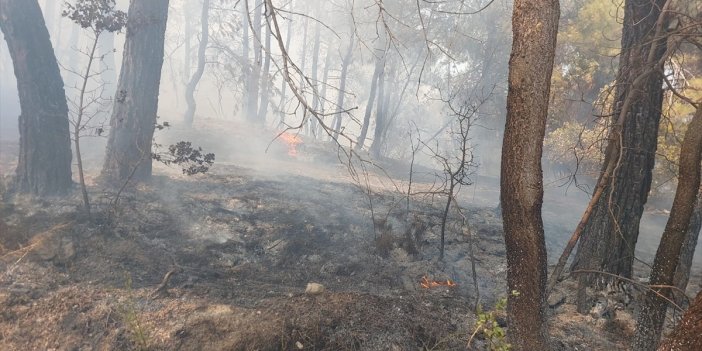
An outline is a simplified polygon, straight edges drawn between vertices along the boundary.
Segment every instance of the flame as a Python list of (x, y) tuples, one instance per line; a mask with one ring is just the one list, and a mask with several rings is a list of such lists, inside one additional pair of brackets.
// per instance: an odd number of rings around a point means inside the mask
[(288, 146), (288, 155), (292, 157), (297, 157), (298, 153), (296, 148), (298, 144), (302, 144), (302, 138), (297, 135), (286, 132), (284, 132), (278, 137)]
[(423, 288), (430, 289), (428, 288), (443, 287), (453, 287), (457, 286), (457, 284), (448, 278), (446, 281), (438, 281), (430, 280), (425, 276), (423, 276), (420, 285)]

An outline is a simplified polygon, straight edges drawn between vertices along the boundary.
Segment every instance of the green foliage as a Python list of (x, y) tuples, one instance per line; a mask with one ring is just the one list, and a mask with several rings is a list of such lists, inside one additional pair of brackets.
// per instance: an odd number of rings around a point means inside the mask
[(65, 9), (61, 15), (68, 18), (78, 24), (83, 28), (90, 28), (96, 33), (101, 33), (105, 31), (112, 32), (119, 32), (126, 26), (127, 20), (127, 13), (114, 9), (116, 5), (115, 0), (77, 0), (75, 5), (65, 2)]
[[(672, 93), (668, 91), (664, 100), (663, 113), (659, 129), (657, 155), (654, 171), (653, 189), (654, 191), (667, 184), (674, 187), (678, 174), (678, 162), (682, 140), (687, 128), (687, 126), (695, 111), (695, 108), (687, 102)], [(691, 101), (699, 101), (702, 97), (702, 78), (696, 78), (685, 81), (677, 91)]]
[(547, 134), (544, 142), (545, 148), (545, 156), (551, 164), (570, 165), (578, 164), (577, 174), (593, 178), (597, 178), (600, 166), (602, 160), (606, 134), (606, 126), (598, 124), (589, 127), (581, 123), (574, 121), (569, 121)]
[[(493, 310), (489, 311), (483, 311), (481, 306), (478, 306), (477, 320), (474, 327), (474, 332), (469, 341), (469, 345), (476, 334), (482, 333), (487, 343), (488, 350), (495, 351), (508, 351), (512, 349), (512, 345), (507, 342), (507, 336), (504, 328), (499, 325), (497, 318), (498, 315), (504, 314), (507, 306), (507, 297), (501, 297), (496, 303)], [(519, 296), (519, 292), (515, 290), (511, 292), (511, 296)]]
[(592, 112), (589, 104), (598, 104), (603, 94), (607, 92), (606, 87), (616, 78), (617, 56), (619, 52), (621, 28), (620, 4), (609, 0), (593, 0), (572, 11), (573, 13), (563, 18), (563, 24), (559, 33), (557, 50), (552, 78), (551, 97), (548, 126), (551, 131), (570, 121), (584, 122), (591, 119)]
[(163, 153), (152, 153), (152, 159), (167, 165), (173, 164), (182, 166), (183, 174), (190, 175), (194, 175), (200, 173), (206, 173), (213, 164), (216, 156), (212, 153), (203, 154), (201, 147), (193, 147), (191, 142), (181, 141), (168, 147), (168, 151)]

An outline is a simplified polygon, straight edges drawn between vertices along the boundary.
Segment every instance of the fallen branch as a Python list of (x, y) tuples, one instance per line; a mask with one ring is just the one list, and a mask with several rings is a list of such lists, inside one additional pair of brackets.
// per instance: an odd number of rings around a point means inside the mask
[(167, 294), (168, 292), (168, 284), (172, 276), (177, 273), (180, 272), (180, 268), (174, 268), (167, 272), (159, 285), (149, 296), (151, 299), (155, 299), (162, 296)]

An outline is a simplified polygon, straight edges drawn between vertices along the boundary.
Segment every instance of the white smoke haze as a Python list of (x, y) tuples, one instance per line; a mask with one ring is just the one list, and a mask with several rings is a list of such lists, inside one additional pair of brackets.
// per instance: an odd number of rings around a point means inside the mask
[[(341, 142), (344, 147), (358, 137), (363, 119), (376, 60), (379, 55), (386, 55), (386, 90), (392, 122), (383, 151), (386, 157), (409, 161), (412, 152), (407, 138), (419, 136), (445, 146), (449, 136), (446, 124), (452, 118), (444, 100), (486, 101), (478, 111), (476, 125), (471, 130), (476, 164), (474, 186), (461, 194), (464, 202), (495, 207), (498, 202), (499, 161), (506, 89), (507, 55), (511, 41), (508, 20), (512, 3), (500, 0), (472, 20), (450, 20), (442, 22), (426, 8), (422, 13), (423, 26), (415, 9), (397, 7), (401, 2), (386, 2), (383, 12), (371, 1), (336, 1), (274, 2), (280, 8), (289, 10), (278, 15), (284, 40), (291, 35), (288, 50), (291, 59), (309, 79), (316, 75), (318, 81), (311, 88), (298, 73), (292, 76), (310, 105), (325, 86), (322, 81), (325, 61), (329, 63), (323, 113), (344, 109), (342, 131), (350, 138)], [(185, 86), (197, 65), (196, 49), (199, 42), (199, 1), (174, 0), (170, 5), (159, 99), (160, 122), (169, 122), (173, 127), (156, 133), (155, 143), (167, 146), (172, 141), (188, 140), (216, 154), (219, 162), (273, 171), (280, 160), (292, 164), (296, 162), (314, 172), (321, 168), (338, 166), (328, 162), (318, 164), (304, 157), (304, 145), (312, 140), (304, 128), (287, 131), (303, 139), (299, 158), (290, 158), (284, 141), (275, 138), (288, 126), (297, 127), (308, 115), (286, 85), (286, 100), (281, 102), (283, 57), (274, 38), (271, 46), (270, 103), (265, 123), (257, 125), (248, 124), (244, 100), (246, 80), (241, 60), (244, 7), (240, 2), (233, 8), (235, 1), (212, 1), (210, 13), (210, 36), (205, 73), (196, 90), (197, 109), (193, 129), (183, 124)], [(544, 213), (551, 256), (556, 254), (577, 222), (589, 195), (573, 186), (562, 188), (560, 179), (571, 166), (553, 168), (545, 161), (546, 193)], [(54, 49), (61, 66), (68, 100), (75, 100), (77, 79), (71, 70), (84, 68), (86, 58), (76, 50), (86, 51), (90, 40), (88, 33), (60, 15), (61, 2), (41, 1)], [(19, 103), (11, 61), (4, 40), (0, 52), (0, 143), (17, 142)], [(644, 215), (638, 249), (645, 259), (650, 259), (656, 248), (666, 217), (659, 212)], [(124, 32), (114, 35), (113, 47), (99, 47), (102, 55), (114, 50), (114, 66), (107, 67), (104, 97), (113, 98), (124, 46)], [(85, 163), (92, 172), (99, 172), (104, 154), (105, 136), (97, 136), (83, 139)], [(343, 106), (335, 106), (339, 93), (341, 64), (350, 36), (354, 37), (353, 59), (348, 72)], [(439, 167), (425, 151), (416, 155), (416, 163), (431, 168)], [(317, 131), (319, 141), (328, 146), (333, 156), (335, 147), (324, 132)], [(463, 6), (446, 4), (443, 9), (470, 12)], [(313, 53), (317, 29), (320, 37), (320, 53)], [(372, 117), (366, 144), (372, 142), (374, 125)], [(108, 124), (110, 111), (108, 102), (101, 120)], [(119, 0), (117, 8), (126, 11), (129, 1)], [(326, 124), (332, 125), (334, 115), (322, 117)], [(310, 70), (317, 54), (317, 73)], [(490, 71), (481, 73), (481, 67), (488, 62)], [(250, 32), (249, 45), (253, 47), (253, 36)], [(252, 63), (252, 55), (244, 60)], [(698, 254), (695, 262), (702, 262)]]

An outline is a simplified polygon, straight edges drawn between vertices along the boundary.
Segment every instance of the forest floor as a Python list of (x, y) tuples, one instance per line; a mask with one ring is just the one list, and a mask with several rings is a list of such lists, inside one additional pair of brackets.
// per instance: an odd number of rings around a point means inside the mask
[[(473, 245), (481, 306), (489, 311), (505, 293), (506, 261), (500, 218), (491, 207), (464, 208), (467, 226), (457, 214), (450, 219), (444, 262), (438, 262), (440, 199), (413, 199), (409, 217), (400, 192), (385, 190), (383, 178), (392, 173), (393, 165), (388, 163), (386, 173), (369, 179), (367, 184), (374, 189), (372, 213), (367, 195), (353, 180), (346, 168), (330, 161), (335, 157), (310, 147), (299, 152), (329, 160), (323, 168), (310, 157), (290, 158), (280, 146), (264, 165), (248, 168), (224, 156), (207, 174), (189, 177), (165, 166), (156, 166), (154, 180), (126, 192), (115, 207), (110, 205), (115, 193), (101, 190), (89, 177), (94, 207), (105, 211), (95, 214), (91, 223), (81, 212), (79, 192), (70, 197), (41, 200), (9, 195), (0, 204), (0, 350), (465, 350), (477, 320), (473, 309), (478, 295), (472, 278), (470, 252)], [(556, 350), (625, 350), (633, 333), (632, 306), (626, 306), (604, 319), (575, 313), (572, 281), (567, 280), (556, 289), (550, 310), (550, 334)], [(9, 154), (17, 145), (3, 144), (0, 154), (0, 170), (15, 169)], [(471, 342), (472, 349), (485, 349), (489, 341), (480, 332)], [(456, 286), (421, 287), (423, 277), (436, 282), (452, 281)], [(306, 292), (307, 283), (323, 284), (324, 292)]]

